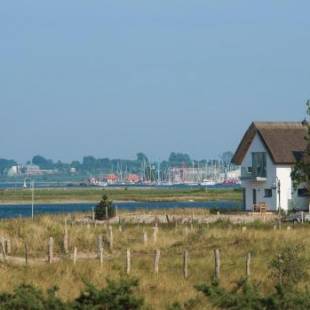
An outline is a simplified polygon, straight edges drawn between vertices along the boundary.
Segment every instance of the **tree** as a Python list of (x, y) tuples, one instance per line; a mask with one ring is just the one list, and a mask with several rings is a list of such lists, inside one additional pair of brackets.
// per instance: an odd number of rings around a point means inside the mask
[(115, 207), (112, 205), (112, 201), (108, 199), (108, 196), (103, 194), (102, 199), (96, 207), (95, 210), (95, 219), (99, 220), (103, 220), (111, 218), (115, 216), (116, 214)]
[(233, 158), (233, 153), (230, 151), (226, 151), (228, 152), (224, 152), (220, 157), (223, 163), (225, 169), (226, 169), (230, 170), (232, 158)]
[[(304, 183), (308, 190), (309, 193), (310, 191), (310, 126), (309, 122), (305, 119), (303, 123), (307, 128), (305, 139), (307, 143), (306, 149), (302, 152), (297, 152), (294, 154), (296, 159), (296, 163), (291, 174), (292, 179), (295, 190), (300, 185)], [(307, 113), (308, 116), (310, 116), (310, 101), (309, 99), (306, 103)]]
[(12, 160), (2, 159), (0, 159), (0, 175), (4, 174), (7, 170), (8, 169), (13, 166), (18, 164), (15, 162), (17, 161)]
[(54, 168), (54, 164), (52, 160), (44, 158), (43, 156), (39, 155), (35, 155), (32, 160), (32, 162), (33, 164), (38, 166), (42, 169), (52, 169)]
[(172, 167), (180, 167), (184, 166), (188, 167), (192, 165), (192, 163), (191, 159), (189, 155), (185, 153), (178, 153), (172, 152), (169, 157), (168, 162), (169, 160), (169, 165)]

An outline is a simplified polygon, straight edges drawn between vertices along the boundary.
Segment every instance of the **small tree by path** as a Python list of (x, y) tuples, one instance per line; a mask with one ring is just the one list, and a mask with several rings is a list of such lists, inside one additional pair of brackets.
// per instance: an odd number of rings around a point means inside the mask
[(101, 200), (95, 209), (95, 219), (98, 220), (105, 220), (113, 217), (116, 215), (115, 208), (113, 205), (111, 200), (109, 200), (107, 195), (103, 195)]

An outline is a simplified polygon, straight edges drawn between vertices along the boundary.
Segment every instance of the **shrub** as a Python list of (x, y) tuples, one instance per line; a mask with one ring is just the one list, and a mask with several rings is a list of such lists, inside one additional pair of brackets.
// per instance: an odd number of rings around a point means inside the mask
[(109, 200), (107, 195), (104, 195), (103, 194), (102, 199), (96, 207), (95, 210), (95, 219), (100, 220), (108, 219), (114, 217), (116, 214), (115, 208), (112, 204), (112, 201)]
[(107, 286), (102, 289), (98, 289), (91, 284), (86, 284), (86, 290), (77, 298), (73, 304), (73, 309), (78, 310), (94, 309), (119, 310), (129, 310), (140, 309), (144, 303), (143, 298), (138, 297), (134, 294), (134, 290), (138, 287), (138, 280), (129, 278), (125, 278), (118, 281), (107, 280)]
[(0, 293), (0, 309), (9, 310), (21, 309), (24, 310), (86, 310), (90, 309), (121, 310), (132, 310), (141, 309), (144, 304), (144, 299), (135, 295), (135, 290), (138, 286), (138, 281), (135, 279), (126, 278), (118, 281), (110, 281), (109, 279), (106, 287), (102, 289), (98, 289), (91, 284), (86, 284), (86, 288), (74, 302), (70, 303), (65, 303), (56, 297), (57, 288), (48, 289), (47, 294), (43, 294), (42, 290), (38, 289), (31, 285), (22, 284), (13, 291), (13, 293)]
[(272, 260), (271, 265), (273, 269), (272, 274), (278, 283), (278, 285), (283, 286), (287, 288), (290, 288), (298, 283), (305, 278), (307, 274), (306, 271), (307, 270), (306, 261), (302, 254), (304, 251), (304, 246), (300, 245), (287, 245), (281, 249), (279, 255)]
[(221, 309), (254, 309), (261, 310), (265, 309), (276, 310), (297, 310), (310, 309), (310, 295), (308, 289), (304, 290), (299, 290), (297, 284), (306, 277), (306, 262), (304, 258), (301, 254), (303, 250), (303, 246), (297, 245), (292, 245), (282, 248), (279, 255), (272, 260), (271, 265), (272, 269), (272, 274), (276, 280), (274, 292), (269, 295), (265, 296), (260, 292), (259, 287), (247, 279), (243, 279), (238, 282), (235, 288), (231, 290), (227, 290), (219, 286), (219, 282), (214, 282), (210, 285), (204, 284), (196, 286), (196, 289), (203, 293), (207, 296), (212, 305)]
[(57, 288), (50, 289), (46, 297), (41, 290), (30, 285), (23, 284), (15, 289), (13, 293), (4, 293), (0, 294), (0, 309), (15, 310), (15, 309), (32, 310), (42, 310), (47, 309), (56, 310), (69, 309), (61, 300), (56, 297)]

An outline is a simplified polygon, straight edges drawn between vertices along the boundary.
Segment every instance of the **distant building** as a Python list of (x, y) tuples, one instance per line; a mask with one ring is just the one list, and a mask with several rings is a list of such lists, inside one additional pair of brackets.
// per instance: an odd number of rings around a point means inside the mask
[(253, 210), (253, 207), (263, 203), (266, 205), (268, 210), (276, 211), (280, 208), (286, 211), (290, 209), (308, 209), (309, 201), (304, 185), (295, 191), (293, 188), (291, 176), (292, 169), (296, 161), (296, 156), (306, 150), (306, 142), (304, 138), (306, 134), (307, 127), (300, 123), (279, 123), (267, 122), (263, 123), (257, 122), (252, 124), (246, 132), (233, 158), (233, 163), (241, 166), (241, 184), (244, 189), (244, 204), (245, 210)]
[(25, 170), (25, 174), (27, 175), (31, 175), (35, 176), (42, 175), (43, 173), (43, 172), (40, 168), (39, 166), (31, 164), (24, 166)]
[(108, 174), (110, 175), (105, 176), (105, 178), (104, 178), (108, 184), (113, 184), (119, 181), (117, 180), (119, 179), (117, 175), (113, 174)]
[(9, 177), (20, 176), (22, 173), (22, 166), (18, 165), (13, 165), (15, 166), (10, 167), (8, 170), (7, 174)]
[(173, 168), (169, 168), (169, 181), (172, 183), (199, 183), (205, 178), (207, 173), (205, 169), (181, 167), (182, 168), (175, 167)]
[(136, 174), (129, 174), (127, 177), (127, 182), (135, 184), (135, 183), (139, 183), (141, 180), (140, 176)]
[(75, 167), (71, 167), (70, 169), (70, 173), (73, 174), (74, 174), (78, 171), (77, 170)]

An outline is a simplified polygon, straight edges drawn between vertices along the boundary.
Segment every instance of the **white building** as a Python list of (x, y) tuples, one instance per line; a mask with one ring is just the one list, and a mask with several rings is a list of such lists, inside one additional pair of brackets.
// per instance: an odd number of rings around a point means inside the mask
[(11, 167), (8, 170), (7, 174), (9, 177), (13, 177), (18, 176), (22, 174), (22, 167), (19, 165), (15, 165)]
[(305, 151), (306, 147), (305, 135), (307, 127), (302, 123), (290, 123), (254, 122), (246, 132), (232, 160), (234, 164), (241, 166), (241, 183), (244, 190), (244, 208), (249, 211), (253, 209), (255, 205), (266, 203), (268, 211), (276, 211), (280, 208), (286, 211), (290, 209), (308, 210), (309, 203), (309, 199), (306, 194), (306, 190), (301, 186), (296, 192), (293, 188), (291, 176), (292, 169), (296, 161), (296, 156)]

